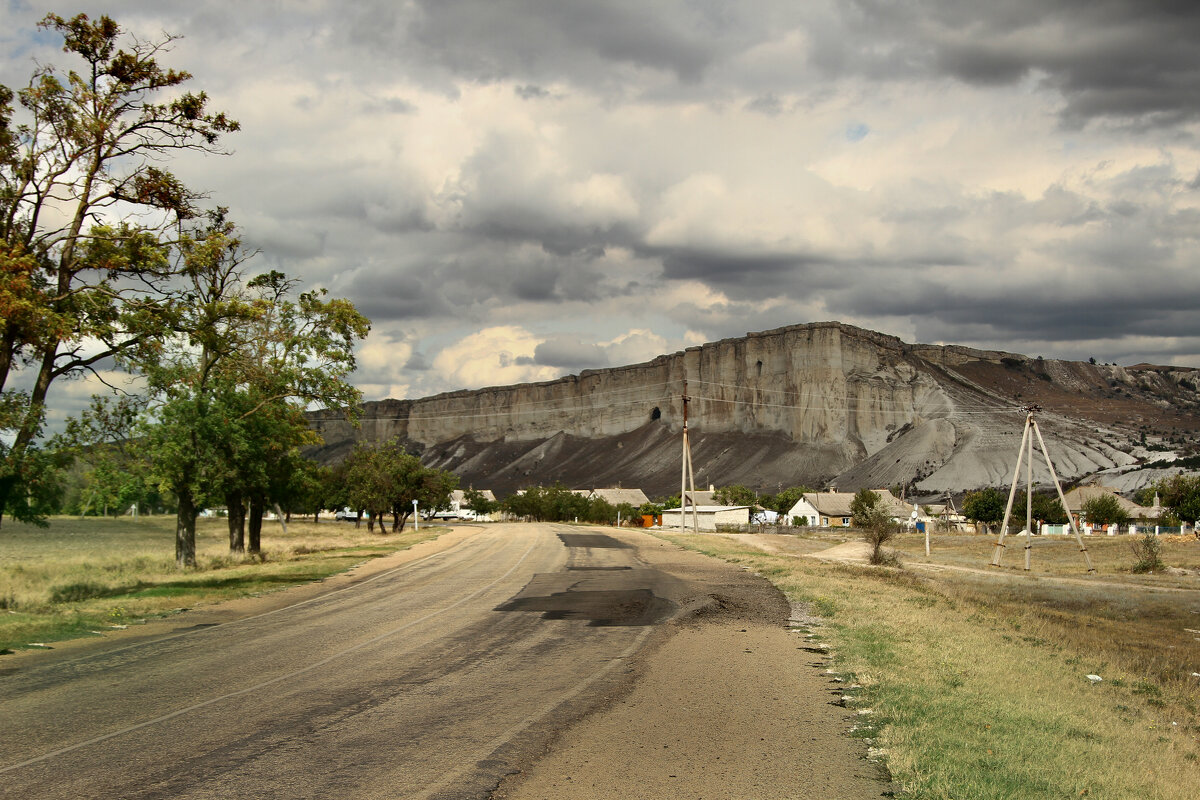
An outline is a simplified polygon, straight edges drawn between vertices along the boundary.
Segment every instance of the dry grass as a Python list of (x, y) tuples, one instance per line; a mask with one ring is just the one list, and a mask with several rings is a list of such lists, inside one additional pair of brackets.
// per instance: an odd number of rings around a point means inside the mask
[[(756, 570), (830, 620), (818, 633), (833, 645), (835, 667), (863, 686), (859, 702), (870, 709), (856, 733), (886, 751), (887, 764), (908, 798), (1193, 798), (1200, 783), (1200, 677), (1200, 637), (1186, 629), (1200, 630), (1200, 578), (1130, 576), (1128, 542), (1087, 542), (1102, 574), (1085, 577), (1078, 552), (1035, 540), (1034, 576), (1017, 569), (987, 569), (991, 538), (963, 537), (934, 544), (934, 560), (971, 569), (917, 569), (924, 560), (923, 537), (901, 537), (897, 543), (910, 567), (902, 570), (825, 563), (808, 558), (766, 554), (725, 537), (669, 537), (676, 541)], [(1168, 543), (1165, 561), (1178, 567), (1193, 562), (1200, 543)]]
[(262, 560), (230, 556), (226, 520), (200, 519), (197, 530), (197, 569), (181, 571), (174, 566), (174, 517), (143, 517), (136, 519), (54, 518), (47, 530), (5, 521), (0, 531), (0, 650), (69, 638), (207, 602), (257, 594), (323, 578), (371, 558), (386, 555), (437, 535), (436, 528), (423, 527), (418, 535), (409, 527), (400, 535), (371, 534), (348, 523), (292, 522), (285, 537), (277, 523), (264, 523)]
[[(1090, 536), (1082, 538), (1099, 576), (1119, 576), (1151, 585), (1195, 586), (1187, 581), (1163, 583), (1163, 577), (1131, 578), (1135, 560), (1129, 544), (1137, 537), (1121, 536)], [(1031, 573), (1038, 574), (1082, 576), (1086, 574), (1086, 562), (1073, 535), (1032, 536)], [(997, 535), (932, 534), (931, 539), (931, 563), (980, 568), (989, 568)], [(1160, 536), (1163, 559), (1167, 565), (1192, 570), (1200, 570), (1200, 541), (1193, 536)], [(1005, 538), (1000, 570), (1024, 572), (1025, 536), (1010, 535)], [(897, 537), (891, 543), (904, 561), (924, 562), (924, 535), (908, 533)]]

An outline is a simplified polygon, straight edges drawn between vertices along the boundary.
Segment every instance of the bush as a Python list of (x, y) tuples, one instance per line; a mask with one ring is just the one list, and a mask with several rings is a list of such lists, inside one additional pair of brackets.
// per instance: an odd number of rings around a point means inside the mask
[(858, 491), (851, 503), (851, 512), (856, 526), (863, 529), (865, 541), (872, 546), (872, 552), (869, 560), (871, 564), (897, 566), (899, 562), (895, 555), (884, 552), (883, 545), (899, 531), (899, 525), (889, 517), (885, 509), (880, 507), (880, 497), (874, 492), (865, 488)]
[(1162, 547), (1159, 537), (1153, 533), (1144, 533), (1130, 543), (1135, 560), (1131, 571), (1136, 574), (1159, 572), (1165, 570), (1165, 565), (1161, 559)]
[(883, 551), (883, 545), (893, 537), (899, 530), (899, 524), (890, 519), (884, 518), (876, 518), (869, 527), (864, 530), (864, 538), (873, 548), (868, 562), (874, 565), (899, 566), (900, 562), (894, 553)]

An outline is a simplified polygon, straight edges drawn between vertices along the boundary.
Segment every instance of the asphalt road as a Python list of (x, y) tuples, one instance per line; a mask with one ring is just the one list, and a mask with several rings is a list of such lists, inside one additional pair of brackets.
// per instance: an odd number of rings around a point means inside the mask
[(673, 568), (661, 542), (639, 533), (612, 534), (556, 525), (489, 525), (455, 546), (351, 585), (247, 618), (182, 628), (133, 643), (118, 641), (75, 655), (26, 659), (0, 676), (0, 796), (47, 798), (485, 798), (500, 780), (543, 749), (553, 735), (620, 682), (631, 656), (646, 644), (663, 621), (706, 598), (747, 592), (748, 603), (779, 603), (758, 579), (725, 564)]

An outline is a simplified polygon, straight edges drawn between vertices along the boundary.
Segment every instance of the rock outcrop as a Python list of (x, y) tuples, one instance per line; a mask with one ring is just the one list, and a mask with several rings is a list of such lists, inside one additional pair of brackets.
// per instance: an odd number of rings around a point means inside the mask
[(1142, 365), (1131, 368), (1027, 358), (1021, 355), (953, 346), (906, 344), (897, 338), (838, 323), (817, 323), (788, 327), (715, 342), (632, 366), (587, 371), (550, 382), (452, 392), (415, 400), (389, 400), (365, 404), (361, 429), (355, 430), (334, 414), (313, 414), (313, 425), (327, 441), (318, 456), (329, 461), (342, 457), (357, 439), (380, 441), (398, 436), (429, 464), (457, 472), (465, 483), (505, 493), (526, 485), (559, 481), (577, 487), (623, 484), (642, 488), (652, 495), (678, 491), (685, 391), (697, 483), (722, 485), (740, 483), (774, 491), (778, 486), (835, 484), (841, 489), (902, 484), (927, 492), (951, 491), (1010, 482), (1027, 402), (1045, 406), (1039, 420), (1059, 474), (1066, 479), (1136, 465), (1141, 447), (1172, 445), (1171, 437), (1200, 429), (1198, 371)]

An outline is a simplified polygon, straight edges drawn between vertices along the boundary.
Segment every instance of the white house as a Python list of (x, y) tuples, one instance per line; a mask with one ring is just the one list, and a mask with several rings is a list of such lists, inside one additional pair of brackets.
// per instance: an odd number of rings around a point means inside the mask
[[(693, 524), (693, 508), (695, 512), (695, 523), (698, 530), (715, 532), (718, 524), (748, 525), (750, 521), (751, 508), (747, 506), (725, 506), (709, 505), (693, 507), (689, 505), (684, 509), (683, 524), (687, 529), (691, 529)], [(661, 528), (668, 529), (681, 527), (680, 508), (663, 510)]]
[[(452, 490), (449, 510), (445, 512), (439, 512), (439, 516), (452, 518), (473, 519), (480, 521), (491, 521), (490, 515), (478, 515), (472, 510), (465, 507), (465, 491), (460, 489)], [(497, 499), (491, 490), (481, 490), (480, 494), (487, 500), (494, 503)]]
[[(805, 525), (812, 527), (849, 527), (852, 522), (851, 504), (854, 498), (854, 493), (829, 491), (817, 493), (805, 493), (789, 511), (786, 516), (792, 520), (792, 524)], [(914, 507), (893, 496), (888, 489), (872, 490), (879, 496), (882, 506), (893, 519), (902, 522), (909, 521)]]

